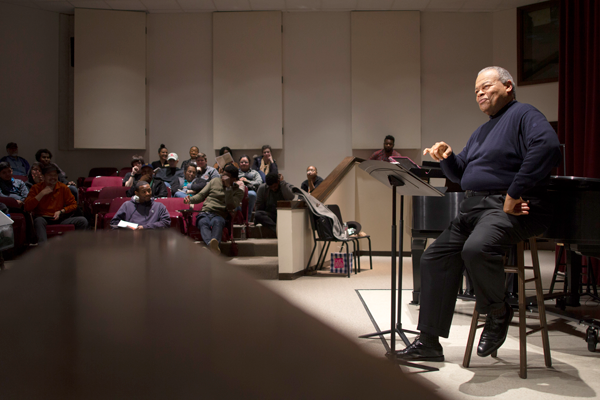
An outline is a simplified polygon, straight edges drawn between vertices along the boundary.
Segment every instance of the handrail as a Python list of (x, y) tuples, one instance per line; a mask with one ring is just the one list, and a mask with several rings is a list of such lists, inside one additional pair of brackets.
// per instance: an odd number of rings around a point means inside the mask
[(323, 203), (332, 193), (347, 173), (352, 170), (354, 163), (365, 161), (364, 159), (352, 156), (347, 156), (340, 163), (311, 194), (314, 197)]

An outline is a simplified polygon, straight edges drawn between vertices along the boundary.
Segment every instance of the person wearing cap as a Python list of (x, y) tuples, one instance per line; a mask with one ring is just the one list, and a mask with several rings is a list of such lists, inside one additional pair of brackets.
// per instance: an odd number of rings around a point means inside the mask
[(212, 179), (206, 185), (198, 194), (184, 199), (184, 204), (196, 204), (204, 202), (202, 209), (197, 218), (196, 224), (201, 233), (203, 240), (210, 249), (216, 254), (220, 253), (219, 246), (226, 221), (240, 204), (244, 195), (244, 191), (234, 182), (238, 180), (238, 169), (232, 165), (226, 165), (220, 179)]
[[(155, 175), (152, 165), (146, 164), (141, 167), (140, 177), (138, 181), (145, 181), (149, 183), (151, 187), (152, 191), (152, 197), (157, 198), (164, 198), (168, 197), (168, 192), (167, 187), (161, 178)], [(127, 190), (126, 195), (129, 197), (133, 197), (135, 194), (135, 184)]]
[(83, 230), (87, 228), (88, 222), (85, 217), (73, 216), (73, 212), (77, 209), (77, 203), (68, 186), (60, 182), (58, 169), (53, 165), (49, 165), (42, 168), (44, 180), (33, 186), (24, 202), (24, 210), (33, 214), (34, 220), (34, 228), (37, 234), (39, 244), (47, 240), (46, 225), (63, 224), (70, 224), (74, 225), (76, 230)]
[(184, 171), (177, 167), (178, 161), (178, 155), (175, 153), (169, 153), (167, 157), (168, 166), (160, 169), (157, 171), (156, 176), (162, 179), (168, 187), (172, 186), (173, 182), (184, 175)]
[(290, 184), (284, 181), (280, 174), (270, 173), (266, 175), (266, 182), (260, 185), (257, 195), (257, 201), (255, 215), (255, 224), (260, 224), (276, 232), (277, 214), (277, 202), (281, 200), (292, 200), (295, 196), (292, 192)]
[(127, 173), (126, 174), (123, 179), (123, 186), (131, 187), (139, 180), (141, 167), (144, 165), (144, 158), (140, 155), (133, 155), (131, 161), (132, 171)]
[(27, 160), (22, 157), (18, 156), (18, 145), (13, 142), (9, 142), (6, 147), (8, 155), (0, 159), (0, 162), (7, 162), (11, 167), (14, 174), (22, 176), (27, 176), (30, 169), (30, 165)]

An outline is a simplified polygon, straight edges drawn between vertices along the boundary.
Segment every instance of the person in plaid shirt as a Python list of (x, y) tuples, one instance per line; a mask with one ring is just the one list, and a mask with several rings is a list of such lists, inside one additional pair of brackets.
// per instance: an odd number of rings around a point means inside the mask
[(402, 155), (393, 149), (395, 141), (394, 137), (390, 135), (386, 135), (384, 142), (384, 148), (373, 153), (369, 159), (372, 160), (380, 160), (390, 162), (389, 157), (398, 157)]

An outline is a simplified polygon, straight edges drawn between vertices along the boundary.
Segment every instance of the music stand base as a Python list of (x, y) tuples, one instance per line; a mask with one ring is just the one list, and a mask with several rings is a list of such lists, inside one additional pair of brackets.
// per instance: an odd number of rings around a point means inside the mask
[(439, 371), (439, 368), (433, 367), (426, 365), (418, 364), (414, 363), (398, 358), (396, 353), (388, 352), (385, 356), (392, 362), (403, 366), (421, 369), (432, 372), (435, 371)]
[[(407, 347), (411, 344), (411, 343), (406, 336), (405, 333), (407, 333), (419, 335), (419, 333), (420, 332), (403, 329), (397, 326), (394, 333), (398, 334)], [(393, 331), (389, 330), (383, 330), (385, 331), (371, 333), (358, 336), (360, 337), (358, 338), (367, 338), (389, 334)]]

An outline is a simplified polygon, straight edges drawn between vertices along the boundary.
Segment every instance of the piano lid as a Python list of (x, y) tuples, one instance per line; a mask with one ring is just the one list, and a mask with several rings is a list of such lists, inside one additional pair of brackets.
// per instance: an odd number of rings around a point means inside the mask
[(554, 190), (581, 190), (600, 191), (600, 179), (583, 177), (569, 176), (551, 176), (549, 189)]

